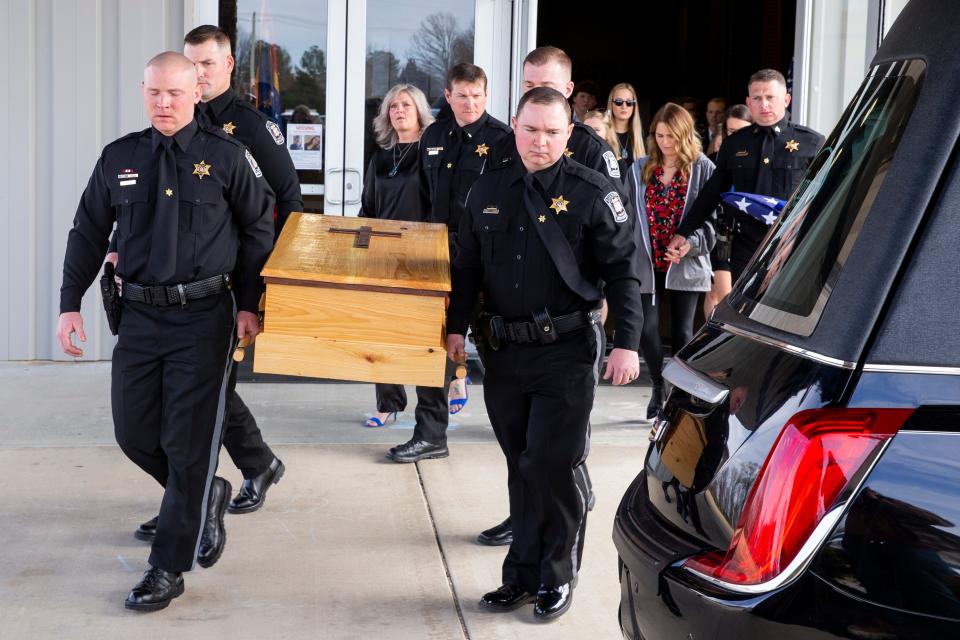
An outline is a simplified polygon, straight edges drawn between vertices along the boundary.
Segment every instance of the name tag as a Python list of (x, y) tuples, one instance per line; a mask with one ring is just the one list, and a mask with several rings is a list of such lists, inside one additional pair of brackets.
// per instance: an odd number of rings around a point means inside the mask
[(483, 209), (482, 213), (485, 214), (491, 214), (496, 215), (500, 213), (500, 211), (498, 207), (494, 206), (488, 206)]
[(749, 156), (749, 152), (744, 150), (736, 152), (735, 156), (738, 157), (745, 157)]
[(119, 183), (120, 186), (126, 186), (135, 185), (137, 182), (137, 180), (133, 179), (129, 180), (120, 180)]
[(433, 156), (437, 155), (445, 149), (441, 146), (442, 147), (431, 147), (427, 149), (427, 152), (429, 156)]
[(116, 177), (120, 180), (130, 179), (132, 178), (134, 179), (139, 177), (139, 173), (121, 173)]

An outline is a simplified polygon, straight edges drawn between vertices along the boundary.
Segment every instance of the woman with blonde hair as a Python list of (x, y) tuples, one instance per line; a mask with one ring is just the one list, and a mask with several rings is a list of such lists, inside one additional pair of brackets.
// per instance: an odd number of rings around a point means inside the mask
[(671, 352), (676, 353), (692, 338), (694, 317), (700, 293), (711, 290), (711, 269), (709, 254), (715, 243), (714, 227), (708, 222), (679, 249), (668, 251), (668, 246), (683, 216), (689, 211), (701, 190), (714, 171), (714, 165), (703, 153), (693, 120), (684, 107), (668, 102), (654, 116), (648, 145), (649, 156), (639, 158), (631, 167), (628, 178), (637, 219), (641, 292), (644, 320), (641, 338), (641, 350), (653, 383), (651, 399), (647, 409), (647, 419), (655, 418), (662, 406), (662, 384), (663, 352), (658, 325), (660, 310), (657, 302), (667, 295), (670, 301)]
[(609, 93), (607, 106), (614, 132), (614, 141), (610, 143), (617, 157), (628, 167), (637, 159), (645, 154), (641, 123), (638, 111), (636, 92), (630, 83), (621, 83), (614, 86)]
[[(398, 84), (387, 92), (373, 121), (373, 127), (379, 147), (371, 159), (366, 171), (361, 199), (360, 217), (416, 221), (426, 221), (429, 210), (429, 198), (419, 179), (419, 141), (423, 130), (434, 121), (422, 90), (410, 84)], [(396, 420), (397, 413), (405, 410), (408, 401), (403, 385), (376, 384), (377, 410), (364, 424), (369, 427), (380, 427), (391, 417)]]

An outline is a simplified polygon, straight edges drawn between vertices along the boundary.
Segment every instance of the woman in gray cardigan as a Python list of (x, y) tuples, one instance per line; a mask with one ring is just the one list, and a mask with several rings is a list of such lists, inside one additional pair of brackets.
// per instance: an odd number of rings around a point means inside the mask
[(644, 315), (641, 350), (653, 384), (651, 400), (647, 410), (647, 419), (653, 419), (661, 409), (663, 352), (659, 331), (659, 302), (665, 294), (670, 300), (671, 343), (674, 354), (692, 338), (694, 317), (701, 292), (710, 292), (712, 272), (709, 255), (715, 243), (714, 227), (709, 223), (687, 239), (687, 244), (675, 251), (666, 249), (679, 223), (692, 206), (702, 187), (713, 173), (714, 165), (702, 152), (692, 119), (686, 110), (674, 103), (667, 103), (654, 115), (648, 144), (649, 156), (639, 158), (630, 168), (628, 183), (635, 212), (640, 258), (641, 295)]

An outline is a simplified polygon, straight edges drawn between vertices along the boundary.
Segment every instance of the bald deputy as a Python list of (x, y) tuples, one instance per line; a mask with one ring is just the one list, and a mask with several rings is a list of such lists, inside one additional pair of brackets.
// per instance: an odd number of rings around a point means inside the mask
[(225, 411), (226, 383), (230, 373), (232, 348), (239, 337), (255, 338), (259, 328), (256, 312), (262, 286), (259, 274), (272, 246), (274, 196), (252, 154), (220, 129), (207, 128), (194, 121), (194, 107), (201, 95), (194, 63), (179, 53), (165, 52), (151, 59), (145, 70), (141, 93), (152, 127), (116, 140), (104, 148), (83, 193), (67, 241), (57, 336), (65, 354), (81, 358), (83, 351), (73, 343), (73, 334), (86, 341), (80, 309), (82, 296), (94, 280), (106, 253), (112, 228), (116, 223), (119, 258), (117, 273), (122, 280), (122, 312), (112, 366), (112, 404), (116, 438), (124, 453), (164, 488), (148, 570), (126, 598), (126, 608), (148, 611), (164, 608), (185, 589), (182, 574), (198, 563), (210, 567), (221, 556), (225, 541), (223, 517), (231, 489), (227, 481), (215, 475)]

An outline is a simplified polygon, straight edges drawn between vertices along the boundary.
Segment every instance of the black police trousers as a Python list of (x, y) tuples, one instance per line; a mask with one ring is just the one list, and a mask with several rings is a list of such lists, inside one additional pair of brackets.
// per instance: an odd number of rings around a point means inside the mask
[(571, 581), (577, 576), (582, 558), (589, 491), (585, 461), (589, 451), (589, 419), (594, 399), (603, 349), (602, 327), (594, 325), (561, 336), (554, 344), (507, 344), (498, 351), (485, 351), (484, 397), (490, 421), (507, 462), (510, 514), (513, 530), (513, 541), (503, 564), (502, 581), (535, 593), (540, 586), (555, 587)]
[(223, 445), (230, 457), (245, 479), (252, 479), (266, 472), (276, 456), (264, 441), (256, 420), (246, 405), (236, 392), (237, 374), (238, 367), (234, 366), (231, 370), (227, 388), (228, 412), (223, 439)]
[(190, 570), (196, 558), (206, 514), (209, 491), (217, 465), (226, 408), (227, 385), (232, 364), (231, 352), (235, 341), (235, 306), (232, 293), (226, 292), (191, 302), (183, 309), (178, 306), (157, 307), (142, 303), (125, 301), (117, 345), (114, 350), (112, 368), (112, 403), (116, 440), (125, 454), (164, 487), (156, 536), (149, 559), (151, 565), (167, 571), (178, 572)]
[[(417, 403), (415, 410), (415, 423), (413, 440), (424, 440), (433, 444), (445, 446), (447, 442), (447, 430), (449, 422), (448, 393), (449, 384), (453, 377), (456, 366), (448, 358), (443, 387), (416, 387)], [(403, 385), (377, 383), (376, 387), (377, 411), (386, 413), (404, 411), (407, 404), (407, 396)]]

